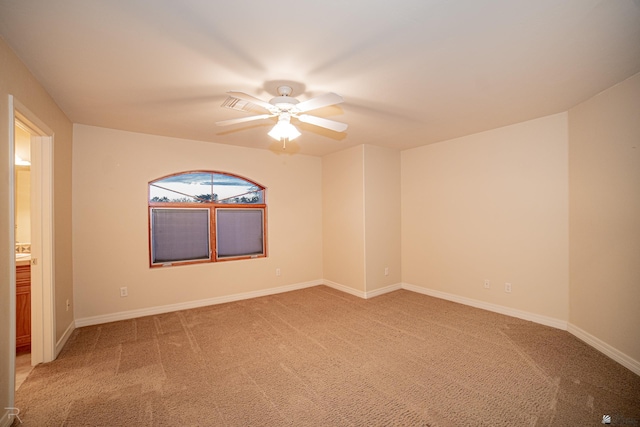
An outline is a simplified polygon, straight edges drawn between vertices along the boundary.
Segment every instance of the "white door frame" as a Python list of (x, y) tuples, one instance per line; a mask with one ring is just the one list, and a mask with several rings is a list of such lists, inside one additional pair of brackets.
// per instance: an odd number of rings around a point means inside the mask
[[(16, 120), (27, 126), (31, 134), (31, 241), (32, 258), (31, 273), (31, 295), (32, 333), (31, 360), (33, 365), (54, 360), (56, 346), (54, 292), (55, 287), (54, 278), (53, 215), (53, 151), (54, 133), (47, 125), (10, 94), (9, 99), (10, 149), (10, 200), (13, 205), (15, 198), (15, 168), (13, 160), (15, 156), (15, 137), (14, 132)], [(15, 239), (15, 205), (10, 208), (10, 233), (12, 246)], [(10, 305), (12, 334), (15, 334), (15, 295)], [(11, 289), (15, 289), (15, 273), (11, 280)], [(12, 358), (15, 370), (15, 352)], [(15, 272), (15, 263), (11, 268)]]

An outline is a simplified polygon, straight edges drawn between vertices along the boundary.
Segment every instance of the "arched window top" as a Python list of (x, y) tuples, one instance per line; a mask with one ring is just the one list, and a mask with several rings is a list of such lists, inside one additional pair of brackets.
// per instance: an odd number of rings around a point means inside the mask
[(149, 183), (149, 203), (204, 203), (227, 204), (264, 204), (265, 187), (248, 179), (228, 173), (212, 171), (188, 171), (159, 178)]

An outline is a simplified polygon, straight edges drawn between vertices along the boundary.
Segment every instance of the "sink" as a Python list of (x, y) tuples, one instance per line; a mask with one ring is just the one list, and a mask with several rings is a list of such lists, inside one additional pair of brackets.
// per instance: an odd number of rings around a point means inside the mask
[(16, 261), (26, 260), (30, 260), (31, 254), (29, 253), (16, 253), (15, 256), (16, 257)]

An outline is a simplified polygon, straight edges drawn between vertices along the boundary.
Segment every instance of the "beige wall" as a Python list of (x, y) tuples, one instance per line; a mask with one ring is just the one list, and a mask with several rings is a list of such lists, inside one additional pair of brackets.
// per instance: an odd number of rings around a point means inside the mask
[[(127, 132), (81, 125), (74, 125), (73, 205), (74, 275), (76, 320), (122, 312), (204, 300), (320, 280), (322, 276), (322, 227), (321, 158), (300, 155), (276, 154), (269, 151)], [(171, 174), (191, 170), (215, 170), (244, 176), (267, 187), (268, 219), (268, 257), (257, 259), (149, 269), (148, 244), (147, 185), (149, 181)], [(119, 297), (119, 289), (122, 285), (128, 287), (129, 297)], [(275, 276), (276, 267), (281, 269), (281, 276)]]
[(54, 280), (56, 305), (55, 310), (57, 338), (58, 340), (73, 321), (72, 312), (63, 310), (66, 299), (73, 300), (72, 287), (71, 233), (71, 159), (72, 125), (55, 103), (1, 38), (0, 40), (0, 168), (1, 204), (4, 208), (0, 210), (0, 326), (0, 395), (0, 416), (6, 412), (3, 408), (9, 406), (12, 384), (10, 384), (10, 355), (15, 350), (9, 347), (10, 331), (8, 327), (10, 319), (9, 295), (16, 291), (10, 287), (10, 266), (13, 255), (13, 243), (10, 238), (9, 195), (9, 146), (14, 143), (8, 139), (9, 129), (14, 123), (9, 123), (8, 96), (12, 95), (50, 128), (55, 132), (53, 155), (54, 159), (54, 231), (55, 235), (54, 248), (55, 274)]
[[(323, 197), (323, 266), (324, 278), (329, 284), (362, 297), (374, 296), (376, 291), (392, 285), (401, 286), (400, 258), (400, 152), (387, 148), (368, 145), (361, 145), (322, 157)], [(389, 274), (385, 276), (385, 268), (388, 268)]]
[[(563, 113), (402, 152), (402, 278), (404, 283), (419, 287), (563, 321), (568, 321), (568, 157), (567, 114)], [(504, 293), (504, 282), (512, 283), (512, 293)], [(483, 289), (484, 279), (490, 279), (491, 289)]]
[(322, 157), (322, 181), (323, 273), (324, 279), (353, 290), (358, 294), (363, 294), (366, 290), (365, 286), (364, 195), (364, 162), (363, 155), (365, 146), (361, 145)]
[[(31, 199), (30, 170), (29, 166), (16, 166), (15, 183), (16, 192), (15, 195), (15, 240), (19, 243), (31, 243), (31, 238), (30, 209)], [(23, 160), (30, 160), (30, 155), (29, 149), (30, 145), (30, 134), (17, 125), (14, 128), (15, 151), (16, 155), (20, 155)]]
[(640, 73), (604, 92), (569, 110), (570, 162), (570, 320), (571, 324), (640, 362)]
[[(370, 292), (393, 285), (399, 285), (401, 281), (400, 200), (400, 151), (369, 145), (364, 145), (364, 174), (365, 252), (366, 274), (366, 292)], [(388, 268), (389, 274), (385, 276), (385, 268)]]
[(15, 220), (16, 225), (15, 230), (15, 239), (16, 243), (31, 243), (30, 208), (30, 193), (31, 189), (30, 180), (30, 172), (28, 167), (22, 167), (16, 170), (15, 183), (16, 192), (15, 195), (15, 208), (16, 213)]

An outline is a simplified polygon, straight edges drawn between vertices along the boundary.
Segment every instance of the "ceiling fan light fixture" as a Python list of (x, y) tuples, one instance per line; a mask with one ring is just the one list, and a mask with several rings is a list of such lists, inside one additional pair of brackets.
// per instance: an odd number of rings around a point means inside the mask
[(301, 135), (297, 128), (290, 123), (289, 117), (281, 116), (278, 122), (267, 135), (279, 141), (285, 140), (291, 141)]

